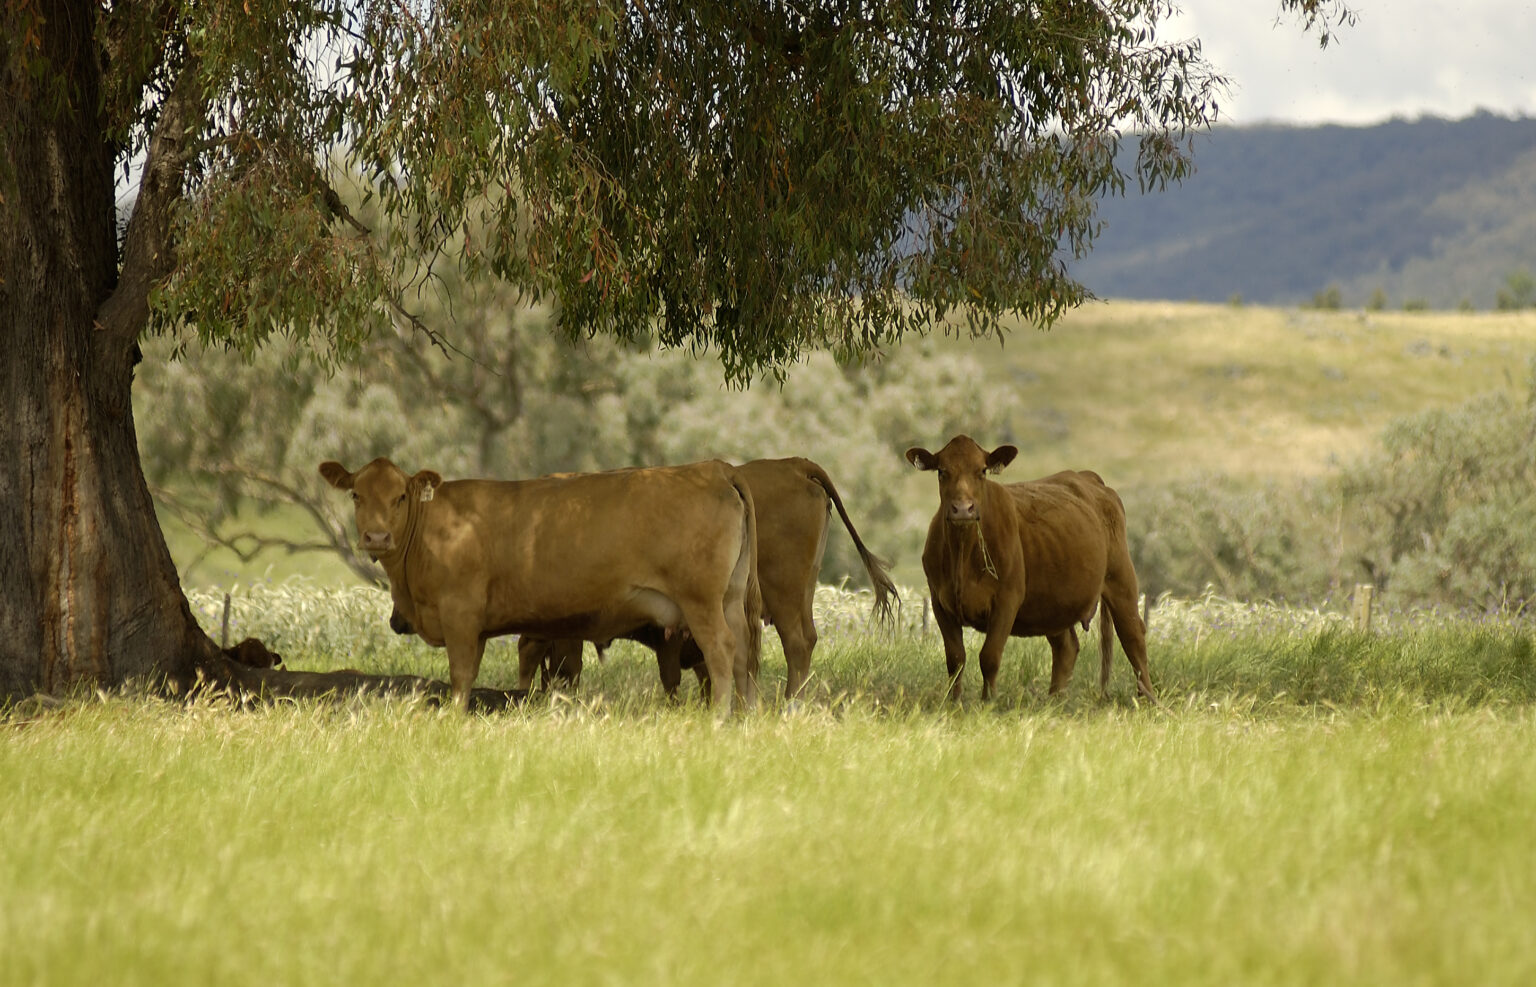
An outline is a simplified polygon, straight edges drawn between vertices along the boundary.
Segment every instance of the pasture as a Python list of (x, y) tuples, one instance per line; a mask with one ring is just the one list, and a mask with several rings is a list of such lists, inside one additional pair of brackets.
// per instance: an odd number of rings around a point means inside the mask
[[(1070, 691), (1048, 699), (1049, 652), (1042, 640), (1009, 643), (995, 701), (981, 704), (973, 634), (961, 705), (947, 703), (941, 647), (912, 587), (897, 627), (867, 627), (869, 596), (824, 586), (818, 597), (819, 643), (805, 700), (788, 710), (777, 700), (719, 727), (697, 703), (667, 704), (650, 653), (622, 643), (587, 665), (580, 687), (502, 714), (464, 718), (404, 699), (235, 707), (218, 697), (179, 702), (128, 695), (87, 695), (0, 711), (0, 984), (323, 983), (913, 983), (1251, 984), (1528, 982), (1535, 978), (1536, 820), (1536, 625), (1522, 616), (1385, 611), (1364, 635), (1335, 610), (1206, 599), (1159, 601), (1150, 614), (1149, 661), (1162, 706), (1139, 704), (1124, 655), (1116, 654), (1108, 699), (1097, 695), (1097, 634), (1087, 634)], [(1520, 392), (1530, 354), (1531, 314), (1351, 313), (1119, 302), (1073, 311), (1055, 333), (1015, 333), (981, 387), (1017, 390), (1027, 412), (1011, 423), (1029, 464), (1008, 480), (1090, 465), (1124, 490), (1212, 473), (1257, 483), (1323, 474), (1362, 452), (1393, 417), (1490, 391)], [(229, 641), (257, 635), (298, 668), (446, 676), (446, 654), (388, 632), (388, 594), (359, 584), (329, 557), (265, 552), (249, 563), (212, 552), (172, 521), (166, 529), (200, 624), (219, 635), (223, 580), (234, 578)], [(890, 528), (851, 505), (870, 546), (896, 555), (898, 577), (920, 580), (915, 553), (888, 532), (919, 531), (934, 507), (933, 480), (903, 472)], [(515, 685), (515, 650), (505, 639), (489, 647), (479, 685)], [(785, 663), (774, 632), (765, 632), (764, 694), (782, 690)], [(260, 534), (283, 535), (305, 523), (295, 508), (253, 518)], [(925, 356), (975, 344), (939, 337), (910, 344)], [(815, 449), (830, 468), (846, 450)], [(1137, 371), (1106, 381), (1108, 365)]]
[[(781, 983), (798, 978), (828, 983), (1518, 983), (1536, 976), (1536, 855), (1529, 822), (1536, 816), (1536, 656), (1530, 623), (1511, 617), (1381, 613), (1370, 636), (1353, 632), (1340, 614), (1216, 600), (1162, 601), (1152, 611), (1149, 652), (1162, 707), (1139, 707), (1124, 658), (1117, 654), (1108, 701), (1097, 696), (1097, 645), (1086, 643), (1067, 697), (1047, 699), (1048, 653), (1040, 640), (1010, 644), (996, 702), (979, 704), (973, 656), (961, 707), (947, 705), (937, 637), (910, 605), (895, 628), (865, 627), (868, 597), (824, 587), (817, 601), (822, 634), (808, 700), (789, 710), (776, 703), (718, 727), (698, 704), (667, 705), (648, 653), (620, 646), (589, 666), (580, 688), (501, 715), (467, 718), (403, 701), (301, 702), (234, 710), (217, 698), (184, 703), (108, 694), (10, 710), (1, 718), (0, 983)], [(387, 632), (385, 593), (291, 582), (234, 589), (230, 639), (256, 633), (301, 668), (351, 667), (444, 676), (444, 654)], [(488, 653), (481, 684), (511, 685), (515, 650), (499, 642)], [(219, 627), (221, 595), (191, 594), (204, 627)], [(783, 658), (765, 634), (766, 687), (782, 685)]]

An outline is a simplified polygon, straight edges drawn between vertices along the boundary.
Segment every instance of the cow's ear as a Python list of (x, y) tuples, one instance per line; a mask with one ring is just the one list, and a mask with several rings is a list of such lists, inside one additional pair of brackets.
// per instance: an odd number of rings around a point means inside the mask
[(338, 489), (349, 490), (353, 488), (354, 482), (354, 475), (338, 462), (332, 461), (327, 461), (320, 464), (319, 469), (320, 474), (329, 484)]
[(920, 470), (929, 471), (937, 469), (937, 460), (933, 453), (921, 447), (912, 447), (906, 451), (905, 458), (911, 465)]
[(420, 501), (427, 502), (434, 498), (436, 487), (443, 482), (440, 474), (431, 470), (423, 470), (412, 476), (412, 484), (419, 492)]
[(998, 473), (1013, 461), (1017, 455), (1018, 451), (1014, 445), (1002, 445), (991, 451), (987, 458), (987, 472)]

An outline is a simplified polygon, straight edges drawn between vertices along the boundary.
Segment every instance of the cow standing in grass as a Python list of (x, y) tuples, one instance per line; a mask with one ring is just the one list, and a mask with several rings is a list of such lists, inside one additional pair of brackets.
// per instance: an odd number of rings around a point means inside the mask
[(938, 472), (940, 504), (930, 524), (922, 558), (937, 624), (943, 639), (952, 700), (961, 697), (961, 675), (966, 659), (962, 627), (986, 633), (979, 655), (983, 700), (993, 696), (1002, 653), (1009, 636), (1045, 636), (1052, 650), (1051, 694), (1062, 692), (1070, 680), (1079, 649), (1076, 624), (1085, 628), (1097, 608), (1101, 618), (1101, 690), (1107, 688), (1115, 633), (1133, 667), (1141, 696), (1156, 701), (1148, 670), (1144, 625), (1138, 613), (1139, 590), (1127, 543), (1124, 508), (1119, 496), (1091, 471), (1067, 471), (1034, 481), (1006, 485), (987, 479), (1013, 461), (1018, 449), (1008, 444), (988, 452), (969, 437), (960, 434), (937, 453), (915, 447), (906, 452), (907, 461), (921, 470)]
[(395, 624), (448, 651), (453, 701), (466, 708), (488, 638), (513, 633), (605, 640), (651, 625), (679, 633), (685, 626), (702, 649), (718, 714), (729, 714), (736, 691), (749, 706), (755, 702), (760, 638), (760, 597), (756, 585), (756, 525), (750, 490), (732, 467), (721, 461), (520, 481), (464, 480), (445, 482), (432, 470), (409, 475), (382, 457), (353, 473), (337, 462), (321, 463), (320, 473), (333, 487), (352, 492), (360, 546), (383, 565), (390, 582)]
[[(758, 570), (764, 620), (773, 624), (780, 636), (787, 663), (786, 697), (793, 700), (806, 684), (818, 635), (813, 618), (813, 604), (832, 511), (836, 510), (858, 553), (873, 586), (875, 615), (888, 618), (897, 593), (886, 563), (865, 547), (830, 476), (820, 465), (802, 457), (749, 461), (736, 468), (752, 491), (758, 531)], [(582, 669), (580, 642), (524, 638), (519, 644), (521, 688), (530, 688), (536, 674), (542, 671), (544, 682), (572, 682)], [(699, 647), (688, 634), (668, 636), (659, 628), (648, 628), (627, 636), (656, 650), (663, 686), (668, 695), (676, 695), (683, 667), (698, 670), (702, 687), (708, 687)]]

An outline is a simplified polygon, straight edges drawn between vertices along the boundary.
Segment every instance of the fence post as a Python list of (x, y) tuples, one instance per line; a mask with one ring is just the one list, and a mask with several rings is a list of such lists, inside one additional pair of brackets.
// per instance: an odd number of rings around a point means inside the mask
[(228, 648), (230, 608), (231, 599), (230, 595), (227, 591), (224, 595), (223, 606), (221, 638), (221, 648)]
[(1371, 628), (1374, 584), (1356, 584), (1354, 592), (1353, 613), (1355, 629), (1363, 633), (1368, 633)]

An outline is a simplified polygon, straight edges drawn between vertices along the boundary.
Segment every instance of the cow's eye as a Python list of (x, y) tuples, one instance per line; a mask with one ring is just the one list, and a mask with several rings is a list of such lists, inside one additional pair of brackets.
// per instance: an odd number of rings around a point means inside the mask
[(939, 480), (945, 480), (949, 475), (947, 470), (943, 469), (939, 469), (937, 472)]
[(359, 498), (358, 494), (354, 491), (350, 495), (353, 502), (358, 502)]
[(406, 500), (406, 495), (402, 494), (397, 498), (396, 505), (397, 506), (404, 504)]

